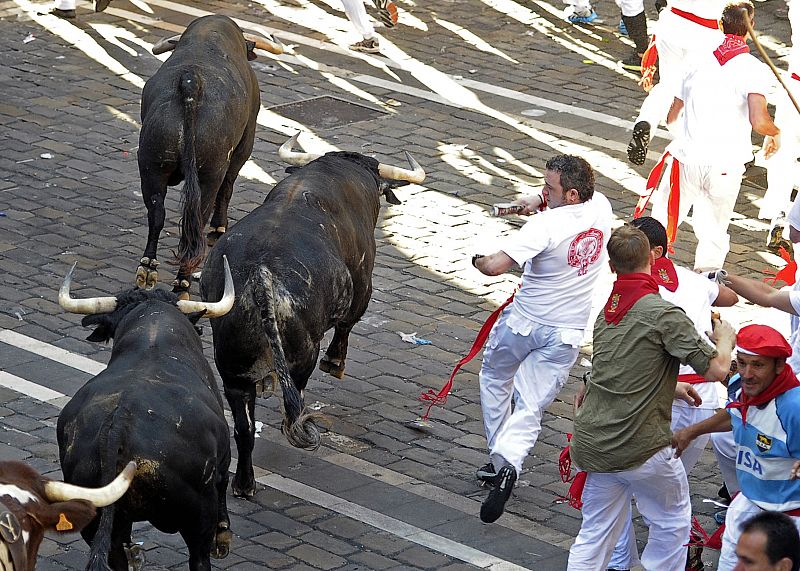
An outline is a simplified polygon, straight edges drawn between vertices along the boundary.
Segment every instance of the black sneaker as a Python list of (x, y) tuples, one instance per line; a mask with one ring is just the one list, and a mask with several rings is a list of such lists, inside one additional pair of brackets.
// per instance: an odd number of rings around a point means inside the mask
[(76, 9), (68, 9), (66, 10), (55, 7), (46, 12), (40, 13), (38, 15), (52, 15), (64, 19), (76, 19)]
[(505, 504), (509, 498), (517, 477), (514, 467), (510, 466), (505, 466), (498, 471), (493, 486), (487, 498), (483, 503), (480, 512), (480, 519), (486, 523), (491, 523), (495, 521), (503, 514)]
[(726, 484), (723, 484), (718, 491), (718, 497), (722, 499), (724, 504), (725, 503), (729, 504), (732, 500), (732, 497), (731, 497), (727, 488)]
[(627, 148), (627, 154), (630, 162), (640, 166), (644, 164), (650, 139), (650, 124), (646, 121), (640, 121), (635, 124), (630, 142)]
[(95, 12), (103, 12), (108, 6), (110, 2), (110, 0), (95, 0)]
[(488, 485), (492, 485), (497, 475), (497, 473), (493, 463), (490, 462), (476, 470), (476, 477), (479, 482), (479, 485), (483, 487)]
[(688, 548), (687, 559), (685, 567), (685, 571), (703, 571), (705, 567), (702, 560), (703, 546), (691, 545)]

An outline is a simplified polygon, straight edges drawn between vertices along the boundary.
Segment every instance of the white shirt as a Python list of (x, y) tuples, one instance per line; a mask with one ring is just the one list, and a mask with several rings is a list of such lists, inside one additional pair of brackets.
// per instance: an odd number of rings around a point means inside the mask
[[(714, 346), (706, 334), (712, 328), (711, 319), (712, 305), (719, 295), (719, 285), (715, 282), (702, 275), (682, 267), (674, 265), (678, 279), (678, 287), (674, 293), (659, 285), (659, 292), (662, 298), (681, 308), (692, 321), (698, 334), (710, 345)], [(719, 407), (719, 401), (716, 383), (712, 382), (705, 382), (694, 385), (703, 401), (699, 408), (706, 408), (715, 409)], [(679, 375), (696, 373), (689, 365), (681, 365)], [(679, 406), (692, 407), (681, 399), (676, 399), (673, 404)]]
[[(792, 355), (787, 359), (787, 363), (796, 374), (800, 374), (800, 318), (796, 315), (792, 314), (790, 317), (790, 335), (789, 342), (792, 348)], [(800, 280), (792, 286), (790, 293), (790, 302), (796, 313), (800, 314)]]
[(688, 164), (739, 167), (753, 158), (751, 136), (752, 128), (749, 121), (748, 94), (772, 95), (773, 87), (769, 69), (750, 54), (739, 54), (721, 66), (712, 52), (698, 56), (698, 63), (684, 77), (678, 96), (684, 103), (683, 113), (676, 123), (676, 139), (666, 149), (681, 162)]
[(537, 214), (513, 235), (503, 240), (500, 249), (513, 259), (523, 270), (522, 286), (515, 296), (512, 306), (512, 316), (548, 325), (582, 330), (586, 327), (590, 313), (593, 287), (607, 259), (606, 246), (611, 233), (612, 208), (607, 198), (596, 190), (591, 199), (580, 204), (560, 206)]
[(720, 20), (722, 11), (729, 0), (669, 0), (667, 9), (674, 7), (685, 12), (688, 12), (702, 18), (712, 20)]

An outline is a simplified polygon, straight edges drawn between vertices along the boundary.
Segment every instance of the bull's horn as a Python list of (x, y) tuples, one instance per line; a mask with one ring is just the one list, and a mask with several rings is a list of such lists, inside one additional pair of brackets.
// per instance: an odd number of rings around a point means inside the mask
[(296, 144), (299, 137), (300, 132), (298, 132), (288, 140), (279, 148), (278, 153), (279, 157), (285, 162), (292, 165), (302, 166), (322, 156), (321, 154), (305, 153), (291, 151), (293, 147)]
[(245, 40), (255, 42), (255, 48), (261, 49), (273, 54), (280, 54), (284, 53), (284, 48), (281, 43), (269, 40), (248, 34), (243, 34)]
[(182, 35), (177, 35), (169, 38), (163, 39), (158, 42), (151, 48), (151, 52), (155, 55), (157, 55), (173, 50), (180, 39)]
[(205, 310), (206, 312), (203, 317), (213, 318), (222, 316), (229, 312), (234, 303), (235, 295), (233, 281), (228, 261), (227, 256), (223, 255), (223, 259), (225, 274), (225, 284), (223, 296), (218, 302), (196, 302), (188, 300), (181, 300), (177, 302), (177, 307), (184, 313), (191, 313)]
[(84, 299), (72, 299), (70, 296), (70, 288), (72, 278), (77, 262), (75, 262), (65, 278), (60, 289), (58, 298), (60, 306), (65, 310), (72, 313), (85, 314), (92, 314), (113, 312), (116, 309), (117, 301), (116, 297), (99, 297)]
[(379, 175), (383, 178), (394, 180), (403, 180), (414, 183), (420, 183), (425, 179), (426, 173), (416, 160), (407, 152), (405, 154), (411, 170), (401, 168), (388, 165), (380, 164), (378, 168)]
[(49, 481), (45, 483), (45, 492), (48, 500), (52, 502), (75, 500), (86, 500), (97, 508), (108, 506), (122, 497), (129, 488), (136, 469), (136, 463), (131, 461), (113, 481), (101, 488), (89, 488), (73, 485), (58, 481)]

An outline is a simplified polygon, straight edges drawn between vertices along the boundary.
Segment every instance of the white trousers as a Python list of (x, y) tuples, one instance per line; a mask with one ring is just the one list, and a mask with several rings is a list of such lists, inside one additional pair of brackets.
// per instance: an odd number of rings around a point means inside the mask
[(632, 496), (636, 496), (638, 509), (649, 525), (649, 538), (640, 560), (646, 571), (684, 571), (687, 552), (684, 546), (688, 541), (691, 524), (691, 507), (687, 479), (682, 463), (673, 457), (673, 450), (669, 445), (656, 453), (642, 465), (634, 469), (615, 473), (588, 473), (583, 495), (583, 521), (578, 536), (570, 549), (568, 571), (604, 571), (608, 566), (614, 546), (630, 517)]
[[(732, 571), (736, 564), (738, 559), (735, 553), (735, 548), (741, 534), (741, 526), (746, 520), (755, 515), (764, 511), (755, 504), (746, 498), (743, 494), (739, 494), (732, 502), (727, 511), (725, 525), (725, 530), (723, 534), (721, 551), (717, 569), (719, 571)], [(800, 518), (796, 517), (792, 517), (796, 526), (800, 532)]]
[(731, 496), (740, 490), (736, 473), (736, 456), (737, 448), (732, 431), (716, 433), (711, 434), (712, 447), (716, 456), (722, 477), (728, 491)]
[(56, 0), (55, 7), (62, 10), (76, 10), (76, 0)]
[(629, 17), (635, 16), (645, 11), (644, 0), (614, 0), (620, 9), (622, 15)]
[[(767, 169), (768, 188), (762, 201), (758, 216), (762, 219), (770, 220), (777, 217), (780, 213), (787, 214), (791, 205), (791, 193), (794, 186), (800, 183), (800, 167), (797, 160), (800, 155), (800, 116), (786, 94), (782, 92), (776, 107), (775, 118), (775, 123), (780, 129), (780, 146), (774, 155), (765, 161), (764, 165)], [(789, 79), (785, 80), (792, 89), (793, 95), (796, 99), (800, 96), (800, 80)]]
[(375, 37), (374, 27), (367, 14), (366, 9), (362, 0), (341, 0), (346, 15), (357, 31), (364, 39), (370, 39)]
[(592, 6), (590, 0), (564, 0), (563, 2), (569, 6), (573, 7), (574, 11), (581, 13), (588, 12), (592, 10)]
[[(492, 330), (487, 343), (479, 376), (481, 403), (485, 431), (492, 461), (500, 455), (520, 473), (524, 460), (535, 443), (541, 430), (542, 411), (551, 404), (563, 386), (578, 355), (579, 348), (566, 343), (562, 340), (563, 329), (535, 323), (529, 335), (523, 335), (513, 332), (505, 322), (511, 308), (507, 308), (503, 313)], [(512, 395), (516, 397), (512, 413)]]
[(655, 30), (659, 64), (659, 81), (648, 94), (641, 106), (636, 122), (647, 121), (651, 128), (650, 136), (652, 138), (659, 123), (665, 121), (674, 97), (678, 94), (681, 82), (688, 66), (698, 54), (712, 51), (721, 44), (724, 38), (722, 32), (701, 26), (673, 13), (668, 7), (661, 11)]
[[(608, 566), (613, 569), (630, 569), (638, 564), (638, 555), (633, 528), (629, 519), (616, 545), (611, 559)], [(673, 404), (671, 428), (673, 432), (707, 419), (714, 415), (715, 411), (709, 408), (702, 408), (678, 406)], [(711, 435), (704, 435), (694, 440), (684, 451), (680, 458), (687, 477), (699, 459)]]
[[(691, 207), (693, 207), (692, 224), (698, 244), (696, 249), (694, 267), (698, 269), (711, 268), (717, 269), (722, 268), (730, 246), (728, 227), (733, 213), (741, 183), (744, 165), (724, 168), (708, 165), (680, 164), (680, 199), (678, 225), (682, 223)], [(669, 166), (665, 171), (659, 188), (654, 195), (652, 215), (666, 227), (667, 223), (667, 206), (669, 190)]]

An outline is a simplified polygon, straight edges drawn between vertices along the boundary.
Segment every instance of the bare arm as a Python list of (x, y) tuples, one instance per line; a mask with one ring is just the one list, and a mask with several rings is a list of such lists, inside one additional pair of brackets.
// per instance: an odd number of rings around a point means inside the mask
[(773, 136), (778, 135), (780, 131), (774, 123), (768, 111), (766, 97), (763, 95), (755, 93), (750, 93), (747, 98), (748, 104), (749, 120), (752, 126), (753, 130), (762, 135), (769, 136)]
[(729, 412), (725, 409), (720, 409), (715, 415), (703, 421), (689, 426), (674, 433), (672, 439), (672, 446), (675, 450), (675, 458), (678, 458), (694, 439), (702, 435), (717, 432), (723, 432), (730, 431), (732, 428)]
[(715, 343), (717, 355), (711, 359), (708, 370), (703, 376), (708, 381), (712, 381), (716, 382), (724, 380), (730, 371), (731, 356), (735, 343), (735, 337), (736, 333), (733, 327), (727, 321), (714, 320), (712, 321), (714, 329), (709, 338)]
[(669, 110), (667, 118), (667, 124), (669, 125), (675, 122), (683, 109), (684, 105), (683, 101), (677, 97), (675, 97)]
[(737, 293), (730, 288), (723, 285), (719, 285), (719, 293), (712, 305), (716, 307), (730, 307), (735, 305), (739, 299)]
[(541, 194), (534, 194), (521, 197), (513, 202), (513, 204), (520, 204), (526, 208), (518, 214), (525, 215), (529, 215), (537, 212), (544, 202), (543, 198)]
[(496, 276), (505, 273), (515, 265), (515, 261), (503, 251), (499, 251), (493, 254), (473, 258), (473, 265), (483, 274), (491, 276)]
[(726, 280), (729, 284), (731, 289), (746, 299), (763, 307), (772, 307), (791, 314), (798, 315), (793, 307), (790, 300), (790, 292), (778, 290), (758, 280), (728, 274)]

